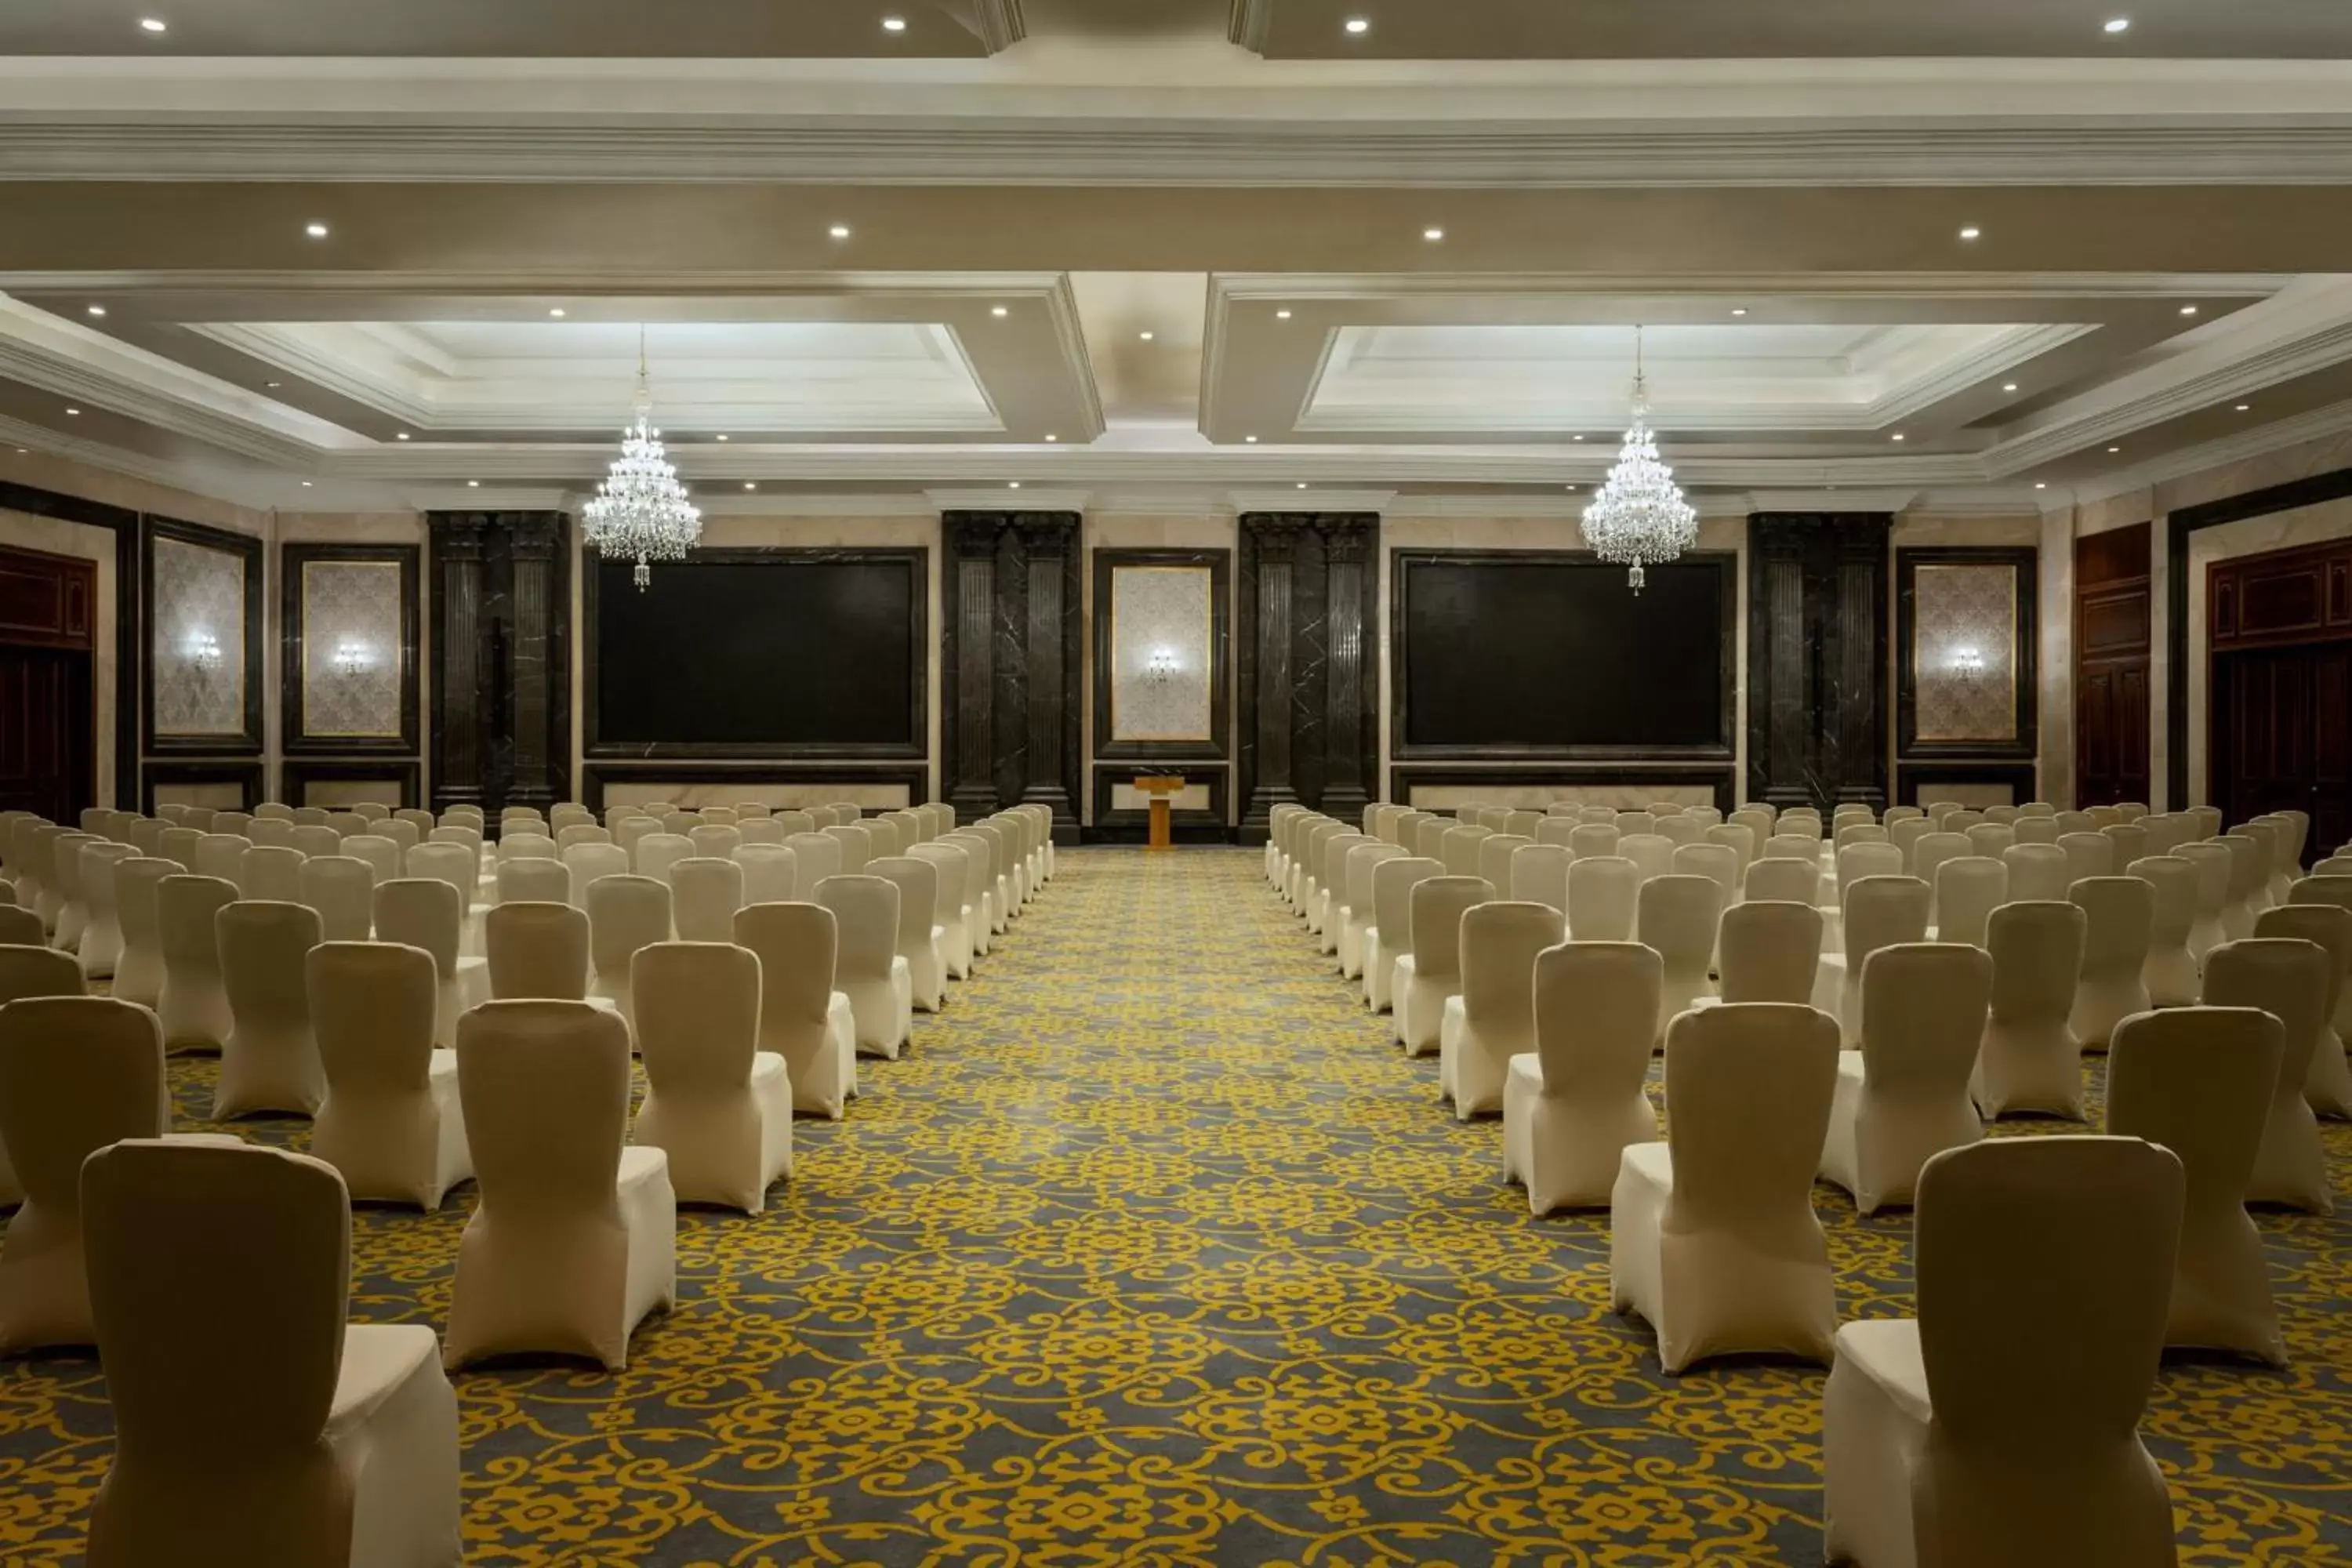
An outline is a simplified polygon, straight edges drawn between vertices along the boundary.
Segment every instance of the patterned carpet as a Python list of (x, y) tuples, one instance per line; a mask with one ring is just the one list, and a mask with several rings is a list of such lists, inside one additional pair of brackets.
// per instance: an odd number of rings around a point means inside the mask
[[(1317, 1564), (1818, 1563), (1820, 1369), (1756, 1362), (1662, 1375), (1646, 1329), (1609, 1311), (1604, 1217), (1528, 1218), (1521, 1194), (1499, 1184), (1497, 1124), (1458, 1125), (1436, 1105), (1433, 1059), (1405, 1061), (1258, 879), (1256, 851), (1063, 852), (1062, 874), (899, 1062), (862, 1064), (866, 1095), (843, 1124), (800, 1123), (796, 1176), (762, 1217), (691, 1210), (681, 1221), (681, 1308), (639, 1331), (625, 1375), (563, 1363), (498, 1367), (462, 1377), (469, 1563), (479, 1564)], [(2186, 1563), (2352, 1563), (2352, 1226), (2265, 1215), (2294, 1364), (2285, 1373), (2210, 1363), (2167, 1367), (2147, 1429), (2173, 1488)], [(0, 1364), (0, 1561), (78, 1562), (81, 1514), (108, 1459), (110, 1418), (94, 1362), (59, 1356)], [(440, 1216), (366, 1207), (355, 1226), (356, 1317), (439, 1323), (469, 1189)], [(1846, 1316), (1908, 1310), (1907, 1217), (1866, 1221), (1822, 1187)], [(185, 1129), (208, 1099), (212, 1062), (174, 1063)], [(247, 1136), (300, 1144), (302, 1123), (252, 1121)], [(2352, 1129), (2329, 1130), (2339, 1180), (2352, 1168)]]

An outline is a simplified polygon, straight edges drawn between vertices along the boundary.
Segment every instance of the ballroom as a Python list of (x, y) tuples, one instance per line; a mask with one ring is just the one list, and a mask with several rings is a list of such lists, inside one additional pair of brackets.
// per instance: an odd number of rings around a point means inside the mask
[(2352, 1564), (2352, 8), (2167, 0), (18, 0), (0, 9), (0, 1563), (122, 1568), (2252, 1568)]

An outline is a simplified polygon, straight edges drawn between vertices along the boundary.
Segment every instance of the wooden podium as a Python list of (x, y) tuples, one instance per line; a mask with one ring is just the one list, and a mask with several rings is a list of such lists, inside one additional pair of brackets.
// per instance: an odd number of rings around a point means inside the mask
[(1150, 823), (1147, 853), (1172, 850), (1171, 799), (1187, 786), (1189, 781), (1181, 776), (1139, 776), (1133, 780), (1133, 788), (1150, 797)]

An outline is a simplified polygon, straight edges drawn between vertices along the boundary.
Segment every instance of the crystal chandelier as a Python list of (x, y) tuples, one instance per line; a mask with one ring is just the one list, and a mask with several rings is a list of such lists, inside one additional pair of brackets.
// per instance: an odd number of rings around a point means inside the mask
[(652, 402), (641, 326), (639, 374), (633, 401), (634, 419), (622, 432), (622, 451), (583, 510), (583, 540), (604, 556), (635, 560), (634, 584), (642, 592), (650, 584), (650, 562), (683, 560), (701, 536), (700, 509), (692, 504), (666, 454), (659, 429), (651, 424)]
[(1696, 515), (1673, 480), (1671, 469), (1660, 460), (1656, 440), (1648, 420), (1649, 405), (1642, 362), (1641, 328), (1636, 327), (1636, 363), (1632, 416), (1618, 459), (1592, 502), (1584, 510), (1581, 526), (1585, 542), (1602, 561), (1630, 564), (1630, 585), (1637, 595), (1644, 584), (1644, 565), (1670, 562), (1696, 542)]

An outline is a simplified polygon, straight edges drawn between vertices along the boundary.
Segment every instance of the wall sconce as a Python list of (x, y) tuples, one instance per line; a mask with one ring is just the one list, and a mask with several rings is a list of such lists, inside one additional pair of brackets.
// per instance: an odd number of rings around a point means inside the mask
[(211, 670), (218, 668), (222, 661), (222, 651), (218, 639), (207, 631), (199, 629), (190, 633), (185, 643), (184, 655), (188, 662), (204, 670)]
[(340, 675), (355, 676), (370, 668), (373, 663), (372, 650), (364, 644), (346, 637), (339, 643), (332, 656), (333, 668)]
[(1964, 647), (1954, 649), (1951, 658), (1951, 666), (1954, 671), (1964, 679), (1972, 679), (1983, 674), (1986, 662), (1980, 650), (1973, 647)]
[(1167, 684), (1173, 677), (1179, 668), (1175, 654), (1171, 650), (1162, 647), (1153, 649), (1149, 657), (1146, 671), (1146, 681), (1156, 686)]

